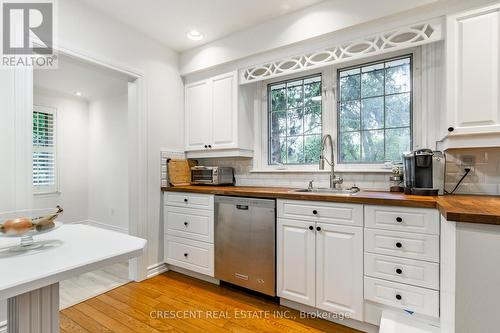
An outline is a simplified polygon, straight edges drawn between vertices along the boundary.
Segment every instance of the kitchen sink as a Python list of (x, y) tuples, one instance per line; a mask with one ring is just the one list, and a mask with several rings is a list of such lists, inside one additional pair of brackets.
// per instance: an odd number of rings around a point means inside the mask
[(291, 192), (306, 193), (318, 193), (322, 194), (341, 195), (351, 195), (356, 193), (360, 191), (361, 190), (357, 187), (353, 187), (349, 188), (312, 188), (292, 190)]

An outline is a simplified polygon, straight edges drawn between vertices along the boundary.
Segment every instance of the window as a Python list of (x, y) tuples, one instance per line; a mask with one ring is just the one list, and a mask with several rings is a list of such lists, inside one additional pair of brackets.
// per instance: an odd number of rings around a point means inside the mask
[(403, 56), (382, 61), (338, 70), (337, 75), (338, 98), (337, 105), (339, 163), (382, 163), (386, 161), (400, 161), (402, 152), (412, 150), (412, 56)]
[(314, 164), (318, 163), (320, 152), (320, 146), (322, 131), (322, 77), (320, 73), (315, 75), (269, 84), (267, 96), (268, 116), (268, 132), (269, 143), (268, 165)]
[(36, 106), (33, 113), (33, 184), (35, 193), (48, 193), (57, 191), (56, 166), (55, 131), (55, 110), (50, 108)]

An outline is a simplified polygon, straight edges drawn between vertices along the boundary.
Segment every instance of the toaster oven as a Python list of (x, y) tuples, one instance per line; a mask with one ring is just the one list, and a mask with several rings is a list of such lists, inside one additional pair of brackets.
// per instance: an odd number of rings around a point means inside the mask
[(191, 168), (191, 180), (192, 184), (199, 185), (235, 185), (234, 168), (230, 167), (215, 167), (199, 166), (195, 166)]

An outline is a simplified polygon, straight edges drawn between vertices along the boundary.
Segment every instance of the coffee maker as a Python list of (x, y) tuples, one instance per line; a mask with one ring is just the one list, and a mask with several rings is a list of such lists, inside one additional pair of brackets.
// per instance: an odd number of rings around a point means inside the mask
[(445, 157), (443, 153), (439, 151), (433, 151), (430, 149), (422, 149), (403, 154), (404, 192), (405, 194), (422, 195), (442, 195), (444, 191), (445, 161)]

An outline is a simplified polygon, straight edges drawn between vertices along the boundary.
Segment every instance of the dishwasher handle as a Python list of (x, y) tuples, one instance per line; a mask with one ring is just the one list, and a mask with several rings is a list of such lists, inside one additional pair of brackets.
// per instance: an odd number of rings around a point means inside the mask
[(247, 210), (250, 208), (248, 207), (250, 206), (246, 205), (237, 204), (236, 207), (237, 209), (242, 210)]

